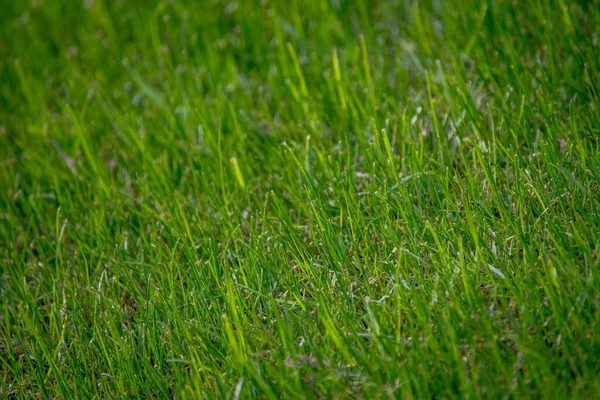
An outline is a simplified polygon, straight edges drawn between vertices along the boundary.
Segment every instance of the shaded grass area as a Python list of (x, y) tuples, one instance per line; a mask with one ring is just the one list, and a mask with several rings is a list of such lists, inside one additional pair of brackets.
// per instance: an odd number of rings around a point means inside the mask
[(600, 186), (600, 65), (599, 49), (600, 5), (597, 0), (299, 1), (57, 1), (1, 2), (0, 8), (0, 395), (18, 398), (42, 397), (313, 398), (458, 398), (589, 397), (598, 392), (600, 341)]

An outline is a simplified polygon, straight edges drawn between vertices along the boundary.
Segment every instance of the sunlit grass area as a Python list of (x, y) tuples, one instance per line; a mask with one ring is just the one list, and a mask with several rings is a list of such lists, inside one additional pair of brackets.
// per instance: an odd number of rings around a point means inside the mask
[(592, 398), (600, 392), (600, 5), (599, 0), (428, 0), (424, 1), (266, 0), (220, 1), (25, 0), (0, 2), (0, 393), (2, 398), (557, 398)]

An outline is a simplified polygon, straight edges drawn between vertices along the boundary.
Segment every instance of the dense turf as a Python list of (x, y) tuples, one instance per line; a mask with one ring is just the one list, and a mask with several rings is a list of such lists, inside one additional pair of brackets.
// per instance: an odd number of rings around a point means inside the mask
[(282, 1), (195, 1), (25, 0), (0, 2), (0, 397), (176, 397), (183, 398), (442, 397), (589, 397), (600, 390), (600, 47), (600, 3), (596, 0)]

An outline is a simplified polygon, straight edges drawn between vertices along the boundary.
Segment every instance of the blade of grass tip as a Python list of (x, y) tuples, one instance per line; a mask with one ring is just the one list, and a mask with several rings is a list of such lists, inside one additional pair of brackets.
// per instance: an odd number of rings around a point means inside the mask
[(572, 34), (574, 33), (574, 29), (567, 5), (565, 4), (564, 0), (558, 0), (559, 5), (561, 10), (562, 19), (566, 29), (566, 33), (568, 34)]
[(334, 48), (332, 51), (332, 61), (334, 73), (334, 80), (335, 78), (337, 92), (341, 107), (344, 111), (347, 109), (346, 98), (342, 84), (342, 80), (340, 68), (339, 61), (337, 53), (337, 49)]
[(295, 50), (292, 44), (288, 42), (287, 44), (287, 48), (294, 65), (295, 70), (300, 86), (300, 93), (304, 98), (308, 98), (308, 92), (305, 80), (300, 63)]
[(244, 190), (246, 186), (244, 178), (236, 157), (231, 157), (230, 160), (235, 177), (238, 184), (241, 189)]

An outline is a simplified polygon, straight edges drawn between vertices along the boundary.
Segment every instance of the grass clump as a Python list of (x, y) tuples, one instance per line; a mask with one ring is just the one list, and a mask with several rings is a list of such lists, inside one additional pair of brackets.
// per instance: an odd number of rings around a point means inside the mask
[(59, 1), (2, 2), (0, 8), (0, 372), (1, 397), (352, 398), (541, 398), (589, 397), (599, 392), (600, 316), (600, 186), (600, 64), (598, 45), (600, 5), (597, 1), (550, 0), (344, 1), (165, 1)]

